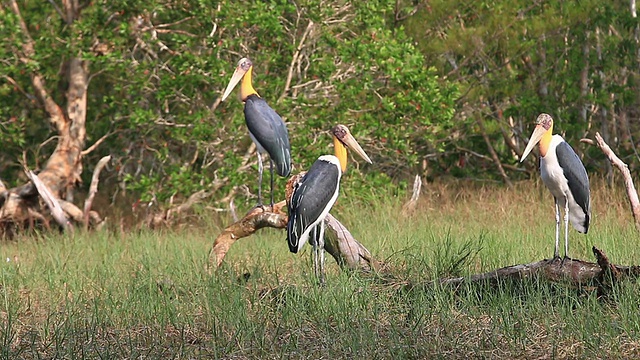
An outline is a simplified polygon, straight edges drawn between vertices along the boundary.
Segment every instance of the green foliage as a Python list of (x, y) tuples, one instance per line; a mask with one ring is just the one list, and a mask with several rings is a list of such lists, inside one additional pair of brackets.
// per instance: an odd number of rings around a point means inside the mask
[[(307, 169), (318, 156), (333, 152), (328, 130), (337, 123), (347, 124), (374, 161), (373, 165), (356, 164), (344, 178), (345, 186), (366, 194), (391, 185), (395, 194), (415, 175), (500, 179), (488, 147), (492, 147), (501, 163), (515, 166), (534, 119), (541, 111), (553, 114), (557, 129), (581, 154), (590, 172), (601, 169), (602, 155), (577, 144), (579, 139), (598, 130), (619, 141), (612, 144), (624, 159), (634, 153), (634, 139), (640, 138), (636, 114), (640, 40), (635, 40), (638, 23), (625, 4), (602, 4), (596, 0), (547, 3), (491, 1), (458, 4), (448, 0), (352, 3), (340, 1), (209, 2), (195, 1), (117, 1), (96, 1), (85, 7), (74, 24), (66, 25), (52, 5), (27, 2), (20, 8), (35, 46), (35, 56), (25, 63), (20, 59), (25, 37), (9, 7), (0, 12), (0, 140), (5, 145), (0, 152), (0, 178), (16, 185), (19, 181), (21, 155), (32, 169), (43, 165), (56, 141), (39, 146), (54, 135), (31, 85), (32, 71), (40, 72), (53, 99), (64, 108), (67, 82), (66, 62), (76, 55), (90, 62), (91, 78), (87, 108), (87, 147), (105, 135), (107, 140), (84, 159), (86, 170), (107, 152), (115, 158), (117, 174), (102, 186), (103, 192), (123, 185), (143, 198), (164, 201), (223, 184), (215, 198), (220, 199), (233, 191), (252, 205), (257, 189), (256, 156), (246, 156), (250, 145), (241, 104), (234, 95), (225, 104), (218, 101), (240, 57), (247, 56), (254, 60), (254, 87), (287, 122), (292, 143), (294, 173)], [(277, 197), (281, 199), (285, 178), (276, 179)], [(84, 171), (85, 185), (91, 172)]]
[[(452, 125), (456, 88), (437, 78), (435, 68), (428, 66), (403, 29), (388, 22), (393, 5), (385, 1), (350, 4), (312, 0), (295, 3), (289, 1), (226, 3), (192, 1), (98, 1), (87, 6), (72, 25), (65, 25), (52, 6), (30, 3), (20, 8), (36, 46), (34, 60), (25, 66), (18, 58), (23, 39), (11, 12), (3, 12), (0, 71), (25, 88), (28, 96), (7, 84), (2, 84), (1, 114), (10, 114), (14, 122), (3, 123), (2, 139), (9, 144), (1, 153), (5, 164), (25, 150), (29, 163), (42, 163), (48, 154), (34, 151), (51, 134), (43, 111), (30, 93), (29, 71), (41, 72), (54, 99), (64, 106), (65, 77), (64, 62), (75, 55), (89, 61), (92, 73), (87, 108), (87, 145), (108, 136), (96, 152), (85, 157), (87, 170), (103, 155), (110, 152), (117, 165), (118, 177), (113, 179), (140, 195), (143, 200), (155, 199), (162, 202), (172, 197), (185, 197), (198, 190), (210, 188), (218, 179), (224, 182), (219, 198), (241, 185), (248, 185), (250, 193), (256, 193), (257, 174), (254, 157), (244, 157), (250, 142), (244, 122), (241, 104), (233, 98), (219, 105), (217, 101), (240, 57), (248, 56), (255, 62), (254, 85), (258, 91), (288, 122), (296, 172), (307, 169), (318, 156), (332, 151), (330, 137), (323, 135), (338, 122), (347, 124), (375, 161), (374, 167), (363, 167), (364, 172), (381, 173), (372, 184), (363, 183), (355, 168), (345, 180), (365, 189), (393, 179), (401, 181), (418, 167), (423, 152), (437, 147), (438, 141)], [(14, 178), (19, 169), (3, 166), (0, 178)], [(278, 199), (286, 179), (277, 179)], [(302, 37), (312, 20), (312, 30)], [(291, 67), (291, 83), (285, 83)]]
[[(519, 149), (523, 148), (532, 123), (540, 112), (550, 113), (556, 120), (556, 129), (580, 152), (584, 148), (577, 143), (586, 134), (591, 137), (596, 130), (603, 133), (607, 141), (637, 137), (640, 127), (634, 121), (627, 124), (625, 119), (637, 117), (632, 108), (637, 107), (637, 88), (633, 81), (637, 77), (640, 43), (637, 39), (638, 18), (633, 18), (627, 3), (609, 3), (605, 5), (597, 1), (572, 1), (545, 3), (533, 3), (526, 1), (506, 1), (470, 2), (463, 5), (447, 0), (439, 0), (420, 6), (415, 15), (406, 21), (407, 31), (419, 43), (418, 47), (439, 72), (458, 85), (463, 95), (457, 102), (454, 133), (463, 135), (452, 139), (443, 163), (449, 166), (457, 161), (459, 154), (455, 149), (466, 148), (486, 154), (487, 145), (479, 135), (476, 119), (482, 118), (487, 126), (486, 133), (503, 163), (514, 164), (519, 160), (505, 140), (509, 136)], [(469, 168), (465, 173), (476, 172), (482, 177), (499, 176), (492, 163), (476, 168)], [(598, 171), (606, 160), (600, 155), (593, 159), (584, 157), (589, 172)], [(616, 150), (627, 155), (633, 152), (633, 144), (624, 140)], [(477, 164), (487, 160), (474, 159)], [(487, 172), (486, 166), (494, 168)]]

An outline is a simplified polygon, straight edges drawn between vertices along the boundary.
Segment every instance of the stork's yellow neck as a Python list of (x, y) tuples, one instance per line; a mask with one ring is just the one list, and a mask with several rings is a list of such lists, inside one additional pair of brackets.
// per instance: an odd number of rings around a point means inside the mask
[(551, 126), (543, 135), (539, 143), (539, 147), (540, 155), (542, 157), (546, 156), (548, 150), (552, 139), (552, 134), (553, 126)]
[(341, 166), (341, 170), (344, 174), (347, 168), (347, 150), (343, 143), (334, 136), (333, 135), (334, 149), (335, 155), (339, 160)]
[(251, 66), (248, 70), (243, 77), (240, 90), (241, 90), (241, 98), (244, 102), (249, 96), (254, 94), (259, 96), (257, 92), (252, 85), (252, 71), (253, 67)]

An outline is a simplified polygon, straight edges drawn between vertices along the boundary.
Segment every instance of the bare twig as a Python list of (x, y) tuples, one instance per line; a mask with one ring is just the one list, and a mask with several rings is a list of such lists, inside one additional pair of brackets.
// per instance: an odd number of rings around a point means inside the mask
[(285, 84), (285, 86), (281, 95), (277, 101), (279, 103), (282, 101), (290, 89), (291, 81), (292, 81), (293, 73), (295, 65), (298, 61), (301, 52), (304, 46), (304, 43), (311, 32), (314, 26), (314, 22), (310, 20), (304, 32), (292, 57), (291, 63), (289, 67), (287, 78)]
[(60, 7), (56, 4), (54, 0), (49, 0), (50, 4), (53, 6), (56, 11), (65, 22), (67, 22), (66, 16), (65, 15), (62, 11)]
[(99, 176), (102, 170), (107, 164), (111, 160), (111, 156), (108, 155), (99, 160), (95, 168), (93, 173), (88, 197), (85, 201), (83, 215), (84, 228), (87, 229), (89, 222), (89, 215), (95, 195), (98, 192)]
[(81, 154), (83, 157), (89, 154), (93, 151), (101, 144), (110, 136), (116, 133), (118, 131), (113, 131), (115, 132), (110, 132), (104, 135), (93, 144), (81, 152)]
[(482, 118), (478, 118), (478, 124), (483, 138), (487, 146), (493, 160), (505, 182), (509, 188), (513, 188), (513, 185), (510, 180), (506, 173), (500, 160), (495, 150), (492, 145), (490, 140), (486, 132)]
[[(470, 149), (464, 148), (465, 147), (456, 146), (456, 149), (465, 152), (482, 159), (490, 161), (494, 161), (491, 157), (481, 154)], [(508, 164), (501, 164), (503, 168), (508, 169), (514, 171), (522, 172), (526, 172), (528, 170), (519, 167)]]

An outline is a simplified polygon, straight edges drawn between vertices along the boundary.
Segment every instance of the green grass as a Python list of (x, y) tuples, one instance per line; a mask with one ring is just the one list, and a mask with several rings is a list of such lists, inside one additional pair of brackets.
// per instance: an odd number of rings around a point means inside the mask
[[(46, 234), (3, 243), (0, 248), (0, 326), (1, 358), (66, 358), (71, 359), (154, 358), (364, 358), (632, 358), (640, 356), (640, 287), (636, 281), (626, 281), (605, 298), (567, 287), (535, 282), (523, 285), (504, 284), (497, 290), (470, 285), (455, 292), (445, 288), (406, 287), (406, 283), (418, 283), (441, 276), (473, 274), (512, 264), (537, 261), (552, 256), (555, 229), (552, 198), (540, 184), (521, 183), (513, 190), (469, 184), (427, 184), (416, 212), (407, 218), (399, 214), (404, 199), (371, 195), (371, 201), (352, 201), (347, 190), (333, 212), (395, 277), (393, 283), (341, 271), (329, 259), (327, 286), (316, 286), (308, 249), (297, 255), (288, 253), (284, 232), (268, 228), (251, 237), (239, 240), (230, 250), (222, 267), (210, 277), (203, 271), (211, 244), (223, 224), (206, 224), (200, 228), (155, 232), (98, 232), (72, 235)], [(570, 257), (589, 260), (593, 244), (606, 251), (612, 261), (619, 264), (640, 264), (638, 240), (623, 192), (595, 183), (593, 193), (593, 223), (588, 236), (570, 230)], [(466, 252), (470, 261), (453, 265)]]

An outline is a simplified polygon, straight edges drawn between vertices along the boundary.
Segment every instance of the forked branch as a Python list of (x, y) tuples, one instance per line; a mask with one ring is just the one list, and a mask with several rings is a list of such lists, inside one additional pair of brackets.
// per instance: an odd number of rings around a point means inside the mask
[[(237, 240), (252, 235), (260, 229), (268, 227), (279, 229), (285, 229), (289, 218), (283, 209), (286, 205), (285, 200), (273, 205), (273, 208), (267, 206), (253, 208), (243, 218), (224, 229), (215, 240), (211, 249), (206, 270), (210, 273), (221, 265), (224, 258), (230, 248)], [(335, 218), (330, 213), (325, 220), (326, 228), (325, 250), (334, 258), (341, 268), (354, 270), (369, 271), (379, 268), (379, 264), (367, 249), (353, 237), (346, 227)]]

